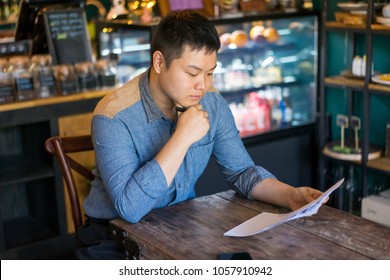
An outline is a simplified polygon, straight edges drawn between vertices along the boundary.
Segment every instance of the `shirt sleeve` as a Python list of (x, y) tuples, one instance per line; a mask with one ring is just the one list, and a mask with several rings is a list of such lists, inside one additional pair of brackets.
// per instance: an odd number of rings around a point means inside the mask
[(168, 188), (165, 177), (157, 161), (153, 158), (148, 162), (141, 164), (129, 132), (127, 128), (120, 120), (108, 118), (104, 116), (98, 115), (93, 117), (92, 124), (92, 140), (94, 145), (97, 167), (109, 197), (115, 209), (122, 218), (130, 222), (136, 223), (146, 214), (153, 209), (156, 204), (163, 198), (167, 198), (173, 192), (172, 188)]
[(246, 149), (243, 143), (235, 124), (233, 115), (225, 99), (218, 94), (216, 94), (217, 104), (213, 111), (218, 112), (217, 119), (217, 128), (214, 148), (213, 153), (219, 165), (220, 165), (223, 177), (230, 183), (235, 191), (242, 196), (251, 199), (250, 193), (253, 187), (259, 182), (268, 178), (274, 178), (274, 175), (261, 166), (256, 166)]

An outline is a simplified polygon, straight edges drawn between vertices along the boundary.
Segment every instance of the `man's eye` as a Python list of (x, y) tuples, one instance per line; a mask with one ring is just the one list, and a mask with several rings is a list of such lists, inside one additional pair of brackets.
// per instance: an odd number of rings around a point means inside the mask
[(188, 73), (190, 76), (194, 77), (198, 74), (190, 73), (188, 72)]

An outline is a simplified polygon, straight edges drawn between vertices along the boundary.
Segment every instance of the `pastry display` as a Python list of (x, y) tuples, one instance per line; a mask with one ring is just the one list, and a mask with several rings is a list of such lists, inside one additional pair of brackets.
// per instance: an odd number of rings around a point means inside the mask
[(271, 27), (269, 27), (264, 30), (263, 35), (267, 41), (267, 42), (272, 43), (273, 43), (279, 40), (280, 36), (278, 32), (275, 28)]
[(249, 34), (251, 40), (257, 42), (261, 42), (265, 41), (264, 33), (265, 27), (261, 25), (256, 25), (252, 27)]
[(230, 41), (231, 43), (236, 45), (238, 47), (242, 47), (246, 45), (248, 43), (249, 39), (247, 33), (243, 30), (236, 30), (231, 34)]

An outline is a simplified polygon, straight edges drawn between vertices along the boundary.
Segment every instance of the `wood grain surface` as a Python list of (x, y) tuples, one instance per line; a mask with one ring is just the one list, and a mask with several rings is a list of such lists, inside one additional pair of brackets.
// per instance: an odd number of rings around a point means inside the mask
[(115, 230), (124, 232), (126, 237), (138, 243), (141, 259), (216, 259), (217, 254), (222, 253), (247, 251), (255, 259), (390, 259), (389, 246), (390, 229), (380, 225), (326, 206), (321, 207), (320, 212), (312, 217), (298, 219), (281, 225), (265, 232), (249, 237), (226, 237), (222, 234), (228, 230), (263, 211), (276, 213), (288, 211), (271, 205), (255, 201), (249, 201), (239, 197), (232, 190), (214, 195), (198, 198), (172, 206), (153, 210), (135, 225), (120, 219), (112, 221), (111, 225)]

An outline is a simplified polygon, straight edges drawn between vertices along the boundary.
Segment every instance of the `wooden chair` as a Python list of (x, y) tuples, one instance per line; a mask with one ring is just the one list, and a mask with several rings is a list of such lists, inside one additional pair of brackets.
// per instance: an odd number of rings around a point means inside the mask
[(85, 135), (83, 136), (62, 137), (56, 136), (48, 138), (45, 142), (45, 150), (56, 157), (66, 186), (70, 202), (73, 221), (76, 233), (78, 228), (82, 226), (83, 222), (82, 214), (79, 199), (79, 194), (72, 171), (73, 170), (75, 171), (91, 182), (94, 178), (93, 172), (69, 156), (69, 154), (87, 151), (92, 151), (93, 147), (90, 135)]

